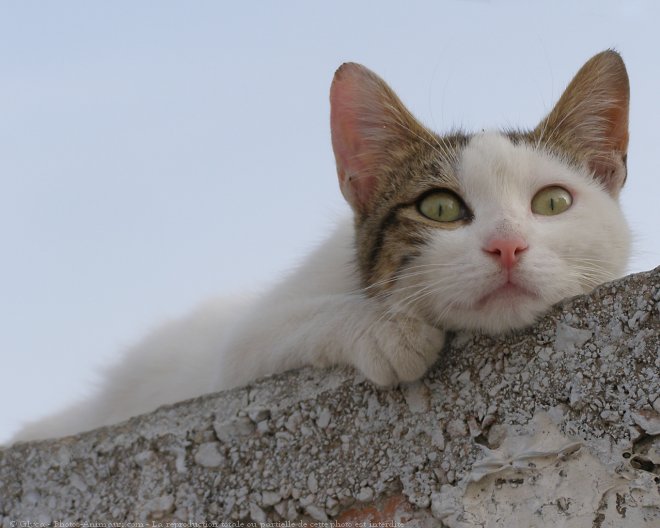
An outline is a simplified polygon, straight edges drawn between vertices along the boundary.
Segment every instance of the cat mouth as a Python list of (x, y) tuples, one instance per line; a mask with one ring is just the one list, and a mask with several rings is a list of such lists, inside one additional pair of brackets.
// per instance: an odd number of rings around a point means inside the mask
[(478, 309), (483, 309), (489, 306), (503, 301), (510, 302), (519, 302), (525, 300), (534, 299), (538, 298), (538, 295), (524, 287), (509, 280), (508, 281), (494, 289), (482, 297), (476, 302), (475, 307)]

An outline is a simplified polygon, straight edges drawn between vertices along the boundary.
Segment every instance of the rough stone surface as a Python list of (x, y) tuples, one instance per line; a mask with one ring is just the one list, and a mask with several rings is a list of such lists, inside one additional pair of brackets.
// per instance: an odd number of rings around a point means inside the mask
[(397, 389), (380, 389), (345, 369), (304, 369), (266, 379), (246, 387), (169, 406), (114, 426), (67, 438), (20, 444), (0, 450), (0, 527), (28, 526), (15, 523), (176, 521), (245, 522), (244, 526), (286, 526), (285, 521), (305, 521), (310, 526), (331, 526), (329, 519), (351, 527), (367, 520), (377, 526), (511, 527), (515, 526), (660, 527), (660, 268), (602, 286), (589, 295), (565, 301), (529, 330), (498, 338), (466, 334), (453, 336), (436, 367), (423, 380)]

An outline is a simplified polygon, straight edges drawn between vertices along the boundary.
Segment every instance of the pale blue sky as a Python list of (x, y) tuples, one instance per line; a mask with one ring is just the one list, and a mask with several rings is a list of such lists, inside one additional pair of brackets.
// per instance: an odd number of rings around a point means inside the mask
[(647, 270), (660, 263), (660, 164), (657, 144), (660, 119), (659, 4), (650, 1), (518, 2), (441, 1), (429, 2), (259, 2), (83, 1), (33, 2), (0, 2), (0, 343), (4, 396), (0, 404), (0, 443), (20, 422), (49, 412), (93, 390), (96, 367), (108, 362), (160, 321), (183, 313), (208, 296), (259, 288), (276, 280), (328, 232), (336, 218), (347, 211), (337, 187), (328, 128), (328, 89), (334, 71), (343, 61), (359, 61), (383, 76), (421, 120), (439, 132), (460, 125), (469, 130), (506, 126), (532, 127), (548, 111), (576, 70), (594, 53), (613, 46), (623, 54), (631, 77), (632, 94), (629, 180), (622, 199), (636, 237), (635, 256), (629, 271)]

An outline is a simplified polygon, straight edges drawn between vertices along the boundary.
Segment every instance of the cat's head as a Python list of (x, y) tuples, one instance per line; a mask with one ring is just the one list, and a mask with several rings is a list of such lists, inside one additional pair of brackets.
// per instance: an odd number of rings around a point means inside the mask
[(589, 291), (596, 285), (622, 275), (629, 255), (630, 234), (618, 203), (618, 194), (626, 178), (629, 86), (625, 66), (616, 51), (605, 51), (593, 57), (581, 68), (549, 115), (532, 131), (435, 134), (418, 122), (381, 78), (363, 66), (347, 62), (337, 70), (330, 93), (332, 140), (341, 190), (355, 212), (356, 246), (360, 271), (366, 293), (382, 298), (391, 311), (417, 311), (441, 326), (452, 328), (470, 328), (499, 332), (528, 325), (553, 304), (566, 297)]

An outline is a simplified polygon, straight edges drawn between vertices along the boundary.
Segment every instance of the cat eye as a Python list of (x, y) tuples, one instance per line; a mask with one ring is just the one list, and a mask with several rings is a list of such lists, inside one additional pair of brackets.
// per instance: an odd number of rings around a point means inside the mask
[(453, 222), (467, 218), (468, 214), (466, 208), (461, 200), (454, 193), (447, 191), (434, 191), (423, 197), (418, 203), (418, 209), (421, 214), (430, 219), (439, 222)]
[(531, 205), (532, 212), (539, 215), (550, 216), (562, 213), (568, 209), (572, 203), (572, 195), (565, 189), (558, 186), (551, 186), (541, 190), (536, 194), (532, 200)]

